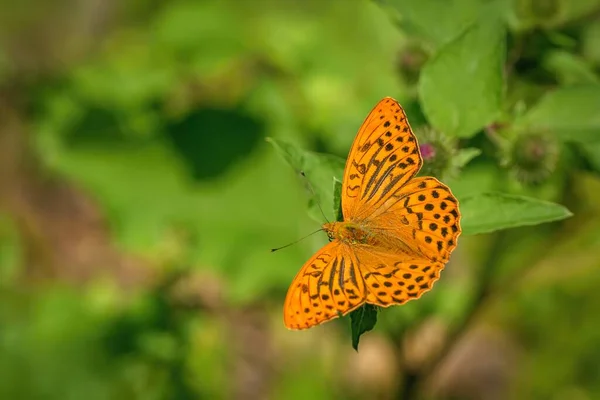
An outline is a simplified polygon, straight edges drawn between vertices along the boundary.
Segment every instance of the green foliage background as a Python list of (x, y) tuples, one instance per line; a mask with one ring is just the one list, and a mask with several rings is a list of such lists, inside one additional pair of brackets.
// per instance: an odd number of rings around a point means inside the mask
[[(0, 399), (135, 399), (465, 398), (599, 398), (600, 324), (595, 316), (600, 302), (600, 81), (600, 2), (596, 0), (473, 0), (285, 1), (187, 0), (157, 1), (27, 0), (0, 4)], [(379, 312), (375, 328), (362, 336), (358, 353), (353, 350), (348, 317), (306, 331), (290, 333), (282, 324), (282, 305), (288, 285), (304, 261), (327, 240), (320, 234), (273, 254), (268, 251), (314, 231), (323, 221), (317, 201), (330, 221), (337, 216), (334, 188), (355, 133), (370, 109), (385, 95), (400, 100), (420, 141), (448, 149), (448, 158), (425, 161), (428, 171), (444, 180), (460, 200), (464, 234), (438, 284), (419, 300)]]

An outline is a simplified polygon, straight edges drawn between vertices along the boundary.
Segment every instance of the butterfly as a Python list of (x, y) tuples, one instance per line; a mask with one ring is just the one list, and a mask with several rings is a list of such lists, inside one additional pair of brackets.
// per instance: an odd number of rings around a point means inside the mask
[(402, 107), (394, 98), (386, 97), (375, 106), (362, 124), (353, 143), (346, 162), (341, 191), (342, 222), (325, 223), (322, 227), (331, 241), (314, 254), (302, 267), (291, 283), (284, 304), (284, 322), (286, 327), (293, 330), (306, 329), (346, 314), (367, 303), (382, 307), (400, 305), (418, 298), (433, 287), (456, 245), (461, 232), (459, 203), (447, 186), (433, 177), (415, 177), (423, 163), (418, 144)]

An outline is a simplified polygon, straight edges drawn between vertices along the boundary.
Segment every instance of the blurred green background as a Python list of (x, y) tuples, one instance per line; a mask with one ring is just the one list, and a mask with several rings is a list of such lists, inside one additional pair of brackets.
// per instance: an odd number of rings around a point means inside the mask
[[(0, 399), (597, 399), (600, 395), (600, 142), (600, 0), (220, 0), (25, 0), (18, 2), (0, 1)], [(286, 330), (281, 309), (288, 285), (305, 260), (327, 240), (321, 233), (274, 254), (268, 251), (314, 231), (323, 220), (308, 206), (312, 193), (294, 168), (308, 164), (325, 184), (314, 186), (327, 212), (332, 216), (332, 172), (319, 153), (345, 158), (359, 126), (373, 106), (386, 95), (400, 100), (421, 142), (435, 149), (423, 170), (446, 181), (464, 205), (465, 233), (437, 285), (419, 300), (379, 312), (377, 327), (362, 337), (358, 353), (352, 349), (347, 317), (299, 333)], [(286, 143), (301, 160), (289, 166), (267, 137)], [(522, 199), (514, 208), (507, 199)]]

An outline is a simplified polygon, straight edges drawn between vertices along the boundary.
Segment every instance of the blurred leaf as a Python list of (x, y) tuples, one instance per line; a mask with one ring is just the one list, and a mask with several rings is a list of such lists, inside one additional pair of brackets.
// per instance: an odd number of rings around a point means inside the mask
[(481, 154), (481, 150), (477, 148), (465, 148), (459, 150), (453, 161), (456, 166), (460, 168), (466, 165), (473, 159)]
[(311, 205), (309, 211), (310, 215), (316, 220), (321, 223), (323, 222), (320, 210), (315, 202), (320, 203), (326, 215), (329, 214), (327, 220), (335, 220), (335, 215), (330, 214), (335, 208), (332, 178), (342, 178), (345, 161), (337, 156), (312, 152), (304, 150), (288, 142), (278, 139), (266, 138), (284, 158), (298, 173), (303, 172), (306, 178), (314, 190), (315, 194), (310, 194)]
[(557, 80), (564, 85), (582, 84), (589, 83), (591, 84), (599, 82), (598, 78), (591, 67), (587, 64), (585, 60), (567, 51), (557, 50), (549, 53), (542, 62), (545, 68), (557, 76)]
[(342, 182), (335, 177), (333, 178), (334, 190), (334, 215), (337, 221), (343, 221), (343, 211), (342, 209), (341, 198)]
[[(330, 384), (331, 380), (336, 376), (337, 371), (332, 371), (328, 368), (327, 363), (315, 363), (315, 359), (314, 355), (307, 351), (300, 350), (300, 353), (287, 356), (295, 358), (294, 368), (283, 368), (278, 372), (277, 379), (274, 379), (269, 391), (269, 398), (278, 399), (294, 400), (317, 399), (330, 399), (335, 398), (339, 391), (335, 386)], [(325, 344), (323, 339), (328, 339), (317, 336), (320, 343), (325, 345), (326, 348), (330, 348), (331, 343)]]
[(10, 216), (0, 213), (0, 291), (3, 285), (13, 283), (13, 279), (17, 278), (19, 268), (22, 264), (23, 252), (21, 240), (18, 228), (15, 221)]
[(166, 363), (175, 361), (179, 355), (178, 352), (179, 351), (178, 347), (177, 338), (172, 334), (162, 331), (154, 331), (148, 328), (140, 334), (137, 345), (140, 349), (140, 351), (154, 359), (156, 359)]
[[(180, 154), (163, 140), (127, 145), (121, 143), (72, 148), (61, 148), (51, 165), (56, 170), (90, 194), (106, 216), (114, 239), (120, 248), (139, 254), (159, 264), (172, 252), (170, 236), (177, 241), (175, 246), (181, 246), (193, 267), (208, 270), (227, 280), (227, 297), (230, 302), (246, 302), (289, 284), (291, 271), (280, 266), (298, 264), (306, 257), (308, 242), (274, 256), (267, 250), (284, 241), (288, 243), (309, 229), (305, 225), (308, 219), (302, 216), (306, 203), (300, 201), (297, 188), (282, 184), (289, 176), (289, 169), (281, 167), (281, 161), (275, 153), (262, 151), (252, 154), (252, 162), (237, 163), (226, 176), (215, 179), (209, 184), (201, 184), (194, 180)], [(332, 176), (328, 180), (330, 191)], [(250, 197), (253, 201), (240, 201)], [(262, 265), (258, 270), (252, 265)], [(263, 227), (257, 232), (256, 225)]]
[(585, 16), (596, 11), (600, 8), (600, 0), (579, 0), (575, 1), (569, 0), (555, 0), (557, 3), (557, 7), (559, 11), (556, 15), (556, 17), (547, 22), (545, 26), (551, 27), (556, 27)]
[(485, 2), (480, 0), (448, 0), (444, 2), (444, 12), (440, 13), (440, 5), (439, 0), (388, 0), (387, 3), (397, 10), (401, 18), (400, 23), (411, 33), (430, 39), (437, 45), (441, 45), (451, 40), (461, 33), (467, 27), (474, 22), (485, 4)]
[(509, 7), (508, 19), (512, 28), (518, 31), (531, 30), (537, 27), (541, 27), (549, 32), (552, 29), (569, 22), (582, 17), (591, 12), (600, 5), (599, 0), (579, 0), (575, 1), (569, 0), (513, 0), (506, 2)]
[(586, 157), (590, 167), (597, 173), (600, 173), (600, 141), (596, 142), (590, 143), (583, 145), (583, 143), (580, 147), (582, 151)]
[[(160, 9), (154, 25), (154, 34), (158, 43), (166, 50), (186, 57), (180, 57), (180, 61), (193, 59), (196, 71), (210, 71), (222, 67), (227, 61), (240, 55), (244, 49), (244, 43), (239, 40), (239, 36), (243, 29), (243, 14), (230, 11), (225, 7), (217, 2), (174, 2)], [(227, 25), (229, 29), (222, 29)], [(189, 55), (197, 55), (190, 58)]]
[(92, 64), (84, 65), (72, 71), (70, 76), (72, 87), (72, 92), (85, 101), (103, 108), (115, 108), (125, 115), (124, 111), (137, 110), (164, 96), (173, 86), (177, 79), (176, 70), (162, 54), (158, 55), (153, 47), (149, 45), (145, 38), (125, 36), (118, 43), (118, 47), (115, 52), (103, 54), (104, 58)]
[(106, 400), (115, 394), (116, 376), (122, 366), (118, 360), (112, 359), (103, 351), (99, 337), (106, 328), (109, 322), (102, 315), (98, 315), (81, 296), (81, 291), (55, 285), (26, 294), (20, 289), (14, 291), (0, 290), (0, 323), (3, 328), (0, 333), (0, 398), (32, 399), (37, 398), (53, 399), (84, 398), (92, 400)]
[(364, 333), (373, 329), (376, 324), (377, 320), (378, 307), (371, 304), (364, 304), (364, 305), (350, 313), (351, 324), (352, 344), (353, 348), (358, 351), (360, 336)]
[(419, 92), (424, 111), (432, 125), (436, 128), (450, 135), (465, 138), (473, 136), (476, 132), (495, 119), (500, 111), (504, 88), (503, 77), (503, 69), (506, 50), (505, 28), (496, 18), (483, 18), (455, 39), (442, 47), (436, 55), (426, 63), (422, 71), (419, 83)]
[(600, 65), (600, 20), (596, 20), (585, 27), (583, 33), (581, 41), (582, 41), (582, 52), (584, 57), (588, 60), (596, 65)]
[(471, 235), (492, 232), (498, 230), (530, 225), (535, 225), (548, 222), (560, 220), (570, 217), (572, 213), (562, 205), (527, 197), (498, 193), (481, 193), (460, 200), (460, 210), (462, 215), (461, 224), (464, 235)]
[(546, 35), (548, 42), (554, 46), (552, 47), (559, 47), (565, 50), (571, 51), (575, 51), (578, 46), (578, 42), (576, 39), (569, 35), (560, 31), (547, 31)]
[(548, 93), (524, 115), (515, 122), (514, 128), (525, 130), (540, 130), (552, 132), (564, 140), (585, 143), (600, 141), (600, 114), (598, 106), (600, 102), (600, 85), (594, 84), (587, 84), (561, 88)]

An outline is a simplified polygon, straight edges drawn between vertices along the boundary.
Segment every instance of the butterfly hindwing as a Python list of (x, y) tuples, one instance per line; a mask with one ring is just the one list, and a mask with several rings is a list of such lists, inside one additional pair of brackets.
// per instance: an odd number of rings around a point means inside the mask
[(403, 253), (395, 253), (380, 249), (365, 247), (356, 248), (356, 256), (360, 260), (362, 276), (366, 285), (367, 295), (366, 303), (384, 307), (403, 304), (408, 301), (419, 298), (422, 294), (430, 290), (435, 282), (439, 279), (440, 273), (445, 264), (421, 258), (415, 258)]
[(456, 246), (458, 237), (461, 232), (458, 202), (448, 187), (433, 177), (420, 177), (412, 180), (403, 187), (388, 200), (385, 205), (376, 210), (369, 218), (370, 229), (376, 234), (383, 236), (395, 236), (398, 241), (411, 247), (413, 251), (431, 260), (447, 262), (451, 253)]

